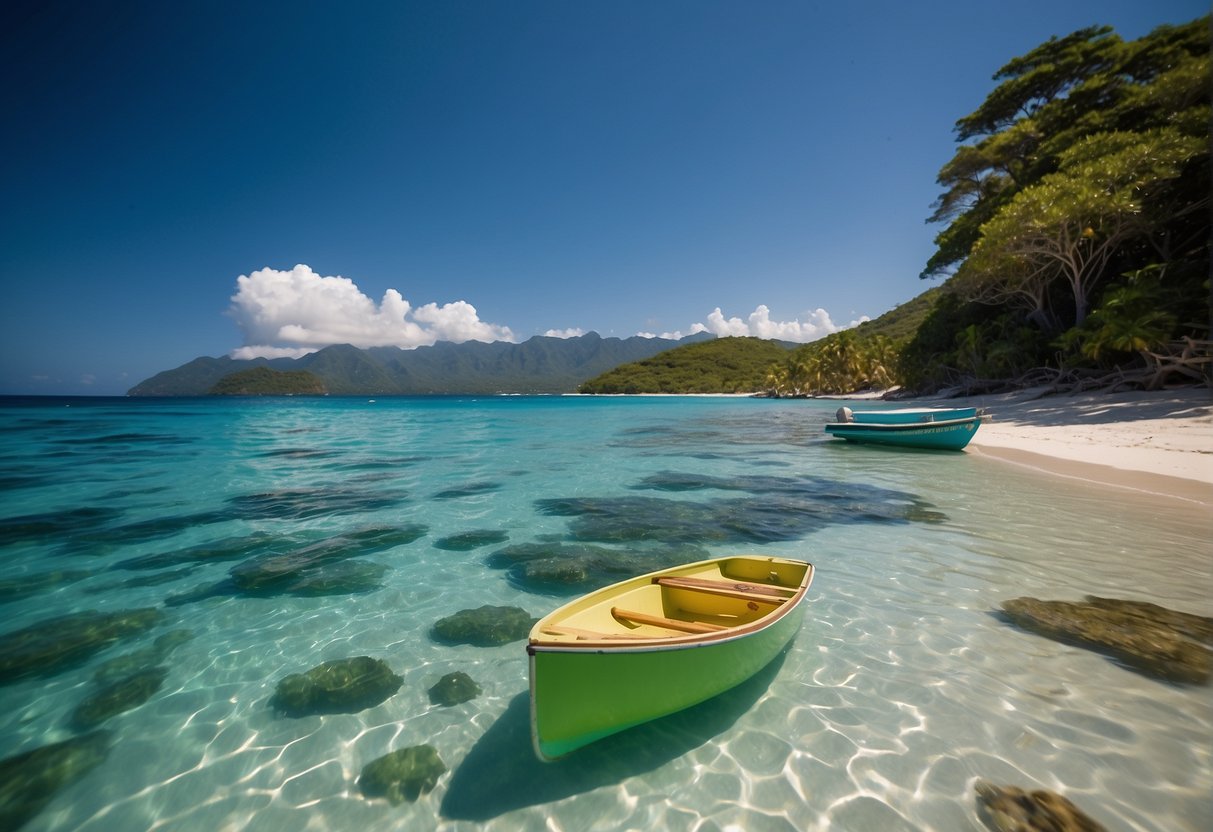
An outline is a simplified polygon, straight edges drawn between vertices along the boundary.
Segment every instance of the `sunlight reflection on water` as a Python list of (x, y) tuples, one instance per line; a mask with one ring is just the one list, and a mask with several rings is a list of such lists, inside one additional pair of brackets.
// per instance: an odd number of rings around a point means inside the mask
[[(1210, 616), (1209, 515), (1191, 507), (1036, 475), (976, 455), (907, 453), (846, 445), (820, 436), (831, 403), (744, 400), (514, 398), (473, 400), (100, 401), (85, 407), (0, 407), (0, 459), (8, 478), (0, 527), (0, 582), (35, 577), (26, 593), (2, 598), (7, 632), (71, 611), (160, 607), (165, 623), (46, 678), (23, 678), (0, 688), (0, 743), (13, 754), (71, 737), (66, 718), (91, 689), (98, 665), (180, 627), (196, 635), (172, 651), (166, 683), (148, 702), (106, 722), (115, 740), (107, 762), (58, 795), (25, 829), (220, 828), (501, 829), (736, 828), (969, 828), (978, 824), (972, 791), (976, 778), (1060, 790), (1109, 828), (1208, 829), (1213, 711), (1208, 689), (1159, 683), (1102, 656), (1014, 629), (992, 614), (1008, 598), (1128, 597)], [(809, 559), (818, 567), (804, 627), (783, 660), (725, 697), (617, 737), (553, 767), (534, 761), (526, 731), (526, 662), (521, 643), (491, 648), (437, 644), (428, 634), (433, 622), (465, 607), (516, 606), (541, 616), (568, 594), (535, 592), (485, 561), (505, 545), (569, 543), (579, 518), (545, 512), (543, 500), (626, 507), (639, 497), (713, 506), (744, 534), (689, 541), (717, 555), (748, 551)], [(388, 566), (375, 590), (304, 595), (212, 594), (165, 608), (164, 599), (225, 582), (239, 561), (201, 544), (287, 540), (286, 555), (310, 546), (324, 564), (372, 561)], [(329, 660), (361, 655), (383, 658), (405, 681), (397, 695), (361, 713), (280, 719), (266, 705), (279, 679)], [(432, 743), (450, 771), (430, 794), (397, 807), (363, 798), (355, 782), (364, 764), (399, 747)], [(455, 669), (469, 673), (484, 691), (469, 703), (447, 708), (431, 705), (426, 690)], [(375, 552), (321, 543), (416, 523), (426, 536)], [(752, 510), (783, 499), (791, 512), (818, 511), (803, 528)], [(594, 544), (631, 552), (625, 512), (620, 544), (595, 531)], [(469, 532), (490, 542), (464, 549), (435, 545)], [(665, 537), (660, 511), (646, 517), (648, 538)], [(127, 581), (161, 571), (165, 583)], [(188, 570), (173, 554), (189, 551)]]

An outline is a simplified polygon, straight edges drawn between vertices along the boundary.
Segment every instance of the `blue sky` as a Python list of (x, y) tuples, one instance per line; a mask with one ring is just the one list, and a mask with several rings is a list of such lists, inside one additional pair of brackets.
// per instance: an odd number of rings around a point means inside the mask
[(1175, 0), (764, 2), (665, 1), (567, 2), (54, 2), (22, 0), (1, 10), (0, 275), (3, 290), (0, 394), (121, 394), (144, 378), (202, 355), (296, 354), (332, 342), (413, 344), (596, 331), (605, 336), (742, 331), (804, 341), (891, 309), (930, 286), (918, 279), (940, 227), (924, 223), (938, 194), (935, 175), (955, 150), (953, 123), (980, 105), (999, 66), (1048, 39), (1093, 24), (1111, 25), (1126, 40), (1205, 14), (1207, 3)]

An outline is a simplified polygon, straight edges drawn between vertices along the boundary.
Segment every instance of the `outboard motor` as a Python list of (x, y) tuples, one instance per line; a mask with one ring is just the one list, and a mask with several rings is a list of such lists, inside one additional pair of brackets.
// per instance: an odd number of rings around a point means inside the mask
[(848, 407), (844, 406), (837, 410), (836, 415), (836, 421), (840, 423), (849, 423), (854, 421), (852, 410)]

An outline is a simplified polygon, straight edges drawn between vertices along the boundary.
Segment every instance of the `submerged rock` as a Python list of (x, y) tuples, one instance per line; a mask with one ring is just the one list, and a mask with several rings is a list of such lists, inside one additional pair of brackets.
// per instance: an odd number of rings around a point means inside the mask
[(584, 542), (633, 543), (640, 540), (699, 544), (722, 543), (760, 543), (796, 540), (831, 524), (881, 522), (942, 522), (946, 517), (916, 495), (869, 485), (812, 477), (749, 476), (724, 478), (664, 471), (645, 478), (637, 488), (669, 492), (709, 491), (724, 495), (700, 501), (641, 496), (556, 498), (535, 501), (541, 514), (572, 517), (569, 526), (572, 539)]
[(1193, 683), (1207, 683), (1213, 671), (1213, 654), (1208, 645), (1213, 639), (1213, 619), (1175, 611), (1150, 603), (1088, 596), (1084, 602), (1047, 601), (1026, 597), (1009, 600), (1002, 605), (1006, 617), (1016, 625), (1047, 637), (1104, 652), (1141, 672), (1164, 680)]
[(480, 687), (467, 673), (460, 671), (456, 671), (442, 677), (428, 692), (431, 703), (444, 706), (453, 706), (473, 699), (482, 692)]
[(358, 561), (330, 564), (301, 572), (291, 581), (267, 593), (247, 592), (243, 594), (254, 596), (285, 594), (297, 597), (313, 597), (333, 595), (365, 593), (383, 588), (382, 578), (388, 569), (385, 565), (373, 562)]
[(96, 727), (109, 718), (142, 705), (160, 689), (168, 675), (168, 667), (153, 667), (136, 672), (108, 685), (81, 703), (73, 713), (70, 722), (73, 727), (85, 730)]
[(66, 539), (99, 529), (122, 516), (122, 511), (112, 508), (84, 506), (70, 509), (0, 519), (0, 546), (28, 540), (39, 541)]
[(232, 597), (265, 598), (281, 596), (312, 597), (366, 593), (383, 588), (382, 578), (388, 569), (385, 565), (373, 562), (358, 561), (330, 563), (309, 567), (262, 584), (249, 587), (240, 586), (231, 578), (215, 583), (198, 586), (190, 590), (165, 597), (166, 606), (179, 606), (214, 598)]
[(82, 778), (105, 759), (109, 752), (111, 734), (105, 730), (91, 733), (22, 753), (0, 761), (0, 829), (16, 830), (38, 814), (61, 789)]
[(505, 542), (508, 538), (508, 533), (497, 530), (475, 530), (456, 534), (441, 538), (434, 543), (435, 548), (451, 551), (469, 551), (486, 546)]
[(343, 561), (411, 543), (428, 533), (428, 527), (418, 524), (407, 524), (399, 527), (374, 527), (326, 539), (287, 554), (271, 554), (252, 558), (232, 568), (229, 572), (232, 583), (237, 590), (259, 592), (273, 590), (290, 590), (291, 584), (298, 591), (301, 578), (307, 579), (309, 572)]
[(173, 651), (182, 644), (194, 637), (193, 632), (185, 629), (177, 629), (159, 636), (153, 644), (106, 661), (97, 667), (94, 673), (94, 681), (102, 685), (107, 685), (157, 666)]
[(166, 656), (180, 646), (194, 638), (193, 631), (186, 629), (174, 629), (156, 638), (153, 647), (159, 652), (162, 657)]
[(429, 745), (420, 745), (394, 751), (367, 764), (362, 770), (358, 783), (363, 794), (368, 797), (386, 797), (394, 806), (406, 801), (415, 801), (420, 795), (433, 789), (439, 777), (447, 770), (435, 749)]
[(280, 681), (269, 704), (276, 711), (288, 717), (295, 718), (321, 714), (355, 713), (380, 704), (397, 692), (403, 683), (403, 678), (393, 673), (388, 665), (381, 660), (363, 656), (326, 662), (304, 673), (289, 675)]
[(511, 582), (528, 591), (552, 594), (574, 594), (663, 568), (709, 558), (709, 551), (699, 546), (683, 545), (672, 546), (645, 544), (632, 545), (625, 549), (591, 545), (537, 542), (510, 546), (493, 553), (486, 561), (490, 567), (506, 569)]
[(438, 621), (434, 624), (431, 635), (435, 640), (453, 644), (468, 644), (476, 646), (498, 646), (526, 638), (537, 619), (532, 617), (522, 608), (485, 605), (476, 609), (466, 609)]
[(88, 594), (107, 595), (115, 590), (156, 586), (181, 580), (189, 576), (195, 571), (196, 567), (191, 566), (164, 572), (154, 572), (142, 575), (122, 581), (92, 586), (85, 590)]
[(1085, 814), (1065, 797), (1047, 790), (1026, 791), (1014, 786), (1000, 787), (986, 781), (978, 781), (975, 787), (979, 809), (984, 821), (997, 832), (1105, 832), (1105, 828)]
[(4, 580), (0, 580), (0, 603), (4, 603), (23, 599), (43, 591), (87, 578), (94, 573), (81, 570), (58, 570), (54, 571)]
[(109, 613), (87, 611), (49, 619), (0, 637), (0, 685), (12, 683), (31, 676), (51, 676), (78, 665), (97, 653), (117, 642), (149, 630), (163, 620), (164, 613), (154, 608), (142, 608)]
[(257, 532), (243, 537), (231, 537), (172, 551), (130, 558), (116, 564), (111, 568), (123, 570), (152, 570), (175, 566), (248, 559), (253, 556), (302, 544), (292, 539), (263, 532)]

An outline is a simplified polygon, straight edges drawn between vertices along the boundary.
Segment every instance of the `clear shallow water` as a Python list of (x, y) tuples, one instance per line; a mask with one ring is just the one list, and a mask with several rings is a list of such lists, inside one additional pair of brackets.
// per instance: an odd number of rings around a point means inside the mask
[[(1018, 631), (991, 614), (1003, 600), (1021, 595), (1075, 600), (1086, 593), (1146, 600), (1205, 616), (1213, 613), (1209, 550), (1213, 521), (1203, 509), (1035, 475), (975, 455), (898, 452), (825, 440), (820, 429), (835, 404), (737, 399), (494, 398), (490, 399), (138, 400), (8, 401), (0, 409), (0, 583), (57, 573), (58, 582), (0, 598), (0, 635), (69, 612), (157, 607), (166, 617), (157, 627), (56, 675), (0, 686), (0, 746), (6, 756), (73, 736), (68, 721), (101, 664), (181, 628), (194, 636), (168, 654), (166, 682), (146, 703), (104, 723), (115, 737), (107, 762), (61, 793), (25, 828), (33, 830), (396, 829), (956, 829), (976, 826), (975, 779), (1060, 790), (1111, 829), (1201, 830), (1213, 827), (1213, 700), (1208, 689), (1154, 682), (1099, 655)], [(522, 642), (495, 648), (440, 645), (428, 633), (438, 618), (486, 604), (518, 606), (539, 617), (570, 596), (530, 584), (491, 558), (506, 545), (571, 542), (662, 559), (671, 544), (709, 556), (751, 551), (809, 559), (818, 567), (805, 626), (783, 660), (734, 692), (546, 767), (533, 759), (526, 731), (526, 661)], [(417, 538), (343, 561), (366, 565), (364, 592), (250, 597), (223, 589), (230, 570), (261, 545), (290, 551), (357, 531), (416, 527)], [(397, 695), (359, 714), (282, 719), (266, 705), (278, 680), (328, 660), (361, 655), (383, 658), (405, 681)], [(393, 749), (431, 743), (450, 770), (427, 796), (399, 807), (363, 798), (355, 782), (363, 765)], [(454, 669), (470, 673), (484, 692), (470, 703), (446, 708), (430, 704), (426, 689)], [(469, 531), (505, 532), (509, 540), (462, 552), (439, 547), (444, 538)]]

